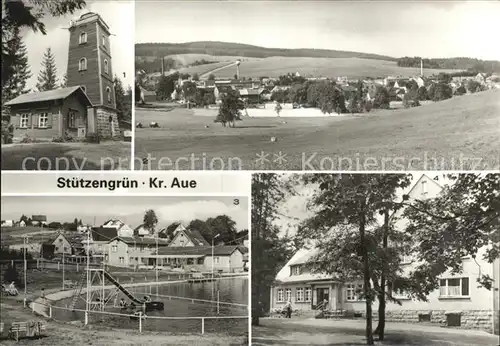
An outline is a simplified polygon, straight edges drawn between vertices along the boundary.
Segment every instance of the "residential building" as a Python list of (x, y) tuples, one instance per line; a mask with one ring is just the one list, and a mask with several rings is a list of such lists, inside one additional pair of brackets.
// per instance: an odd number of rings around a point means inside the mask
[(42, 226), (47, 226), (48, 224), (46, 215), (32, 215), (31, 220), (32, 218), (32, 222), (31, 222), (33, 226), (39, 226), (44, 227)]
[(83, 235), (78, 233), (74, 234), (65, 234), (61, 232), (56, 235), (56, 236), (45, 243), (45, 244), (54, 245), (54, 256), (69, 255), (81, 255), (85, 254), (85, 250), (84, 246), (85, 238)]
[(229, 85), (217, 85), (217, 83), (214, 89), (214, 94), (216, 101), (217, 102), (221, 102), (223, 96), (229, 93), (234, 90), (236, 90), (233, 86)]
[(252, 104), (259, 103), (263, 100), (261, 96), (265, 89), (260, 88), (262, 89), (240, 89), (239, 92), (241, 98)]
[(26, 222), (23, 220), (21, 220), (18, 225), (20, 226), (18, 227), (26, 227)]
[(127, 237), (133, 236), (133, 234), (134, 230), (128, 225), (122, 221), (118, 219), (110, 219), (103, 224), (102, 227), (107, 228), (116, 228), (118, 236), (129, 236)]
[[(108, 252), (107, 250), (108, 244), (110, 241), (118, 236), (118, 232), (116, 228), (112, 227), (92, 227), (90, 235), (90, 243), (85, 248), (85, 253), (90, 250), (90, 254), (94, 256), (104, 256)], [(86, 240), (84, 240), (84, 244), (86, 244)]]
[(105, 261), (108, 265), (124, 267), (147, 266), (154, 265), (152, 261), (149, 261), (147, 256), (156, 251), (157, 243), (159, 248), (166, 247), (168, 244), (167, 240), (161, 239), (138, 237), (127, 237), (117, 236), (107, 242), (105, 249), (104, 257)]
[(181, 224), (179, 224), (173, 233), (173, 237), (168, 247), (185, 247), (206, 246), (210, 246), (210, 245), (198, 230), (187, 229)]
[[(430, 293), (425, 302), (413, 299), (393, 286), (391, 290), (401, 305), (388, 301), (386, 308), (386, 321), (415, 322), (425, 321), (444, 325), (453, 324), (449, 316), (458, 317), (460, 327), (486, 330), (492, 332), (498, 324), (499, 290), (494, 288), (489, 290), (476, 284), (476, 279), (480, 274), (489, 275), (493, 278), (497, 289), (500, 278), (500, 264), (498, 259), (492, 264), (482, 259), (483, 248), (475, 258), (463, 257), (463, 270), (461, 274), (444, 273), (439, 280), (440, 288)], [(295, 307), (304, 311), (313, 311), (326, 300), (326, 310), (342, 310), (351, 316), (365, 316), (365, 302), (359, 299), (359, 292), (363, 286), (362, 280), (357, 279), (347, 282), (327, 274), (314, 272), (312, 268), (314, 256), (318, 253), (314, 247), (305, 247), (297, 252), (279, 272), (276, 277), (276, 283), (270, 293), (271, 309), (283, 307), (289, 299)], [(443, 189), (441, 185), (423, 174), (408, 192), (410, 199), (424, 199), (436, 197)], [(416, 264), (411, 254), (404, 257), (403, 273), (408, 273)], [(407, 220), (399, 219), (394, 226), (402, 230)], [(379, 305), (376, 300), (373, 305), (374, 315)], [(401, 210), (397, 216), (401, 216)]]
[(147, 255), (143, 256), (143, 262), (152, 263), (153, 265), (157, 262), (159, 268), (169, 269), (176, 268), (180, 268), (187, 271), (192, 271), (209, 272), (213, 269), (217, 272), (240, 272), (244, 271), (244, 254), (240, 246), (232, 246), (221, 245), (213, 247), (207, 246), (179, 247), (163, 247), (159, 249), (157, 254)]
[(1, 227), (14, 227), (14, 220), (1, 220)]
[(146, 89), (141, 86), (140, 89), (140, 99), (142, 103), (146, 103), (153, 102), (157, 100), (157, 96), (155, 91), (149, 90)]

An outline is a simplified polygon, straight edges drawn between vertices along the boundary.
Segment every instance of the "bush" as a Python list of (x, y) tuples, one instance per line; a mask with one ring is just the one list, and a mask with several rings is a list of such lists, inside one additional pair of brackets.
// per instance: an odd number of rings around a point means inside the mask
[(52, 142), (59, 143), (70, 142), (74, 142), (75, 140), (75, 138), (66, 132), (63, 136), (54, 137), (52, 140)]
[(5, 121), (2, 121), (2, 144), (11, 144), (13, 141), (13, 132), (14, 128), (13, 125)]
[(35, 143), (36, 141), (36, 139), (32, 138), (27, 134), (25, 134), (21, 141), (21, 143)]
[(86, 138), (86, 142), (90, 143), (94, 143), (99, 144), (100, 142), (100, 136), (96, 133), (89, 133)]

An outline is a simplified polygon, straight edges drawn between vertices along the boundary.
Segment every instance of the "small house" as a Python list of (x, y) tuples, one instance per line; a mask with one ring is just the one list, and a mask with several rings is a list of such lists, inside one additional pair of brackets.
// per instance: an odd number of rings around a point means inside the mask
[(78, 86), (40, 92), (23, 94), (7, 102), (5, 105), (10, 107), (11, 116), (10, 121), (14, 128), (14, 138), (22, 138), (26, 136), (39, 139), (51, 139), (55, 137), (62, 137), (66, 134), (76, 137), (85, 137), (88, 133), (92, 133), (96, 132), (96, 124), (97, 120), (93, 111), (91, 102), (82, 88)]

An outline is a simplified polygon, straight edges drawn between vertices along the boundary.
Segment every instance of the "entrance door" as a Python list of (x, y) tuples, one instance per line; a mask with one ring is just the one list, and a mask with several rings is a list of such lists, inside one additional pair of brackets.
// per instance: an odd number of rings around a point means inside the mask
[(316, 306), (317, 306), (323, 302), (325, 300), (328, 302), (327, 307), (329, 306), (329, 300), (330, 302), (329, 295), (329, 288), (316, 288), (316, 298), (317, 296)]

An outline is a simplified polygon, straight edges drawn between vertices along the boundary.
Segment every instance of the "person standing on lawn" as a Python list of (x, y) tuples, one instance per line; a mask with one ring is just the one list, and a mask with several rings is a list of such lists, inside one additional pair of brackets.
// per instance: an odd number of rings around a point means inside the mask
[(291, 318), (292, 310), (292, 305), (290, 300), (288, 300), (285, 306), (286, 316), (286, 318)]

